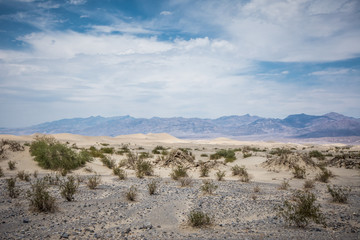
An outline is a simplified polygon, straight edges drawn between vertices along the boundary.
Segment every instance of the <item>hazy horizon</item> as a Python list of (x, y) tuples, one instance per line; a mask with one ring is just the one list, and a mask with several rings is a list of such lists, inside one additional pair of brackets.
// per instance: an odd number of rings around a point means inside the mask
[(247, 114), (282, 119), (291, 114), (303, 113), (311, 115), (321, 115), (331, 112), (335, 112), (360, 119), (360, 2), (355, 0), (341, 0), (267, 1), (255, 0), (193, 1), (159, 0), (155, 1), (137, 0), (132, 1), (58, 0), (0, 0), (0, 128), (25, 127), (61, 119), (79, 117), (83, 118), (100, 115), (105, 117), (130, 115), (138, 118), (165, 117), (177, 117), (217, 118), (223, 116)]

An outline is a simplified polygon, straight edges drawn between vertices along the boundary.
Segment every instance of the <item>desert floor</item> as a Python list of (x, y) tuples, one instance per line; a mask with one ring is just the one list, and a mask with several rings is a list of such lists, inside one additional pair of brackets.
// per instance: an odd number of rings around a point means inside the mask
[[(293, 196), (294, 190), (303, 189), (304, 182), (308, 179), (314, 179), (319, 169), (305, 165), (299, 159), (299, 166), (305, 167), (307, 175), (305, 179), (296, 179), (287, 165), (282, 166), (271, 163), (263, 165), (270, 157), (272, 149), (288, 149), (295, 155), (307, 154), (314, 150), (327, 154), (324, 163), (328, 163), (337, 156), (343, 156), (358, 164), (360, 157), (360, 145), (348, 146), (340, 144), (302, 144), (270, 142), (244, 142), (221, 138), (212, 140), (184, 140), (175, 138), (167, 134), (141, 134), (113, 137), (90, 137), (67, 134), (54, 134), (57, 140), (77, 149), (94, 146), (98, 149), (105, 147), (113, 147), (116, 151), (126, 146), (134, 153), (146, 152), (152, 154), (148, 160), (154, 164), (154, 175), (141, 178), (137, 178), (134, 170), (126, 167), (127, 179), (121, 180), (97, 158), (69, 174), (81, 179), (78, 191), (75, 195), (75, 201), (68, 202), (60, 196), (59, 186), (51, 184), (49, 191), (57, 200), (58, 210), (53, 213), (42, 213), (30, 210), (26, 193), (35, 179), (32, 175), (30, 182), (17, 180), (16, 185), (22, 190), (18, 198), (9, 198), (6, 179), (16, 176), (18, 172), (23, 170), (31, 175), (38, 171), (37, 179), (49, 175), (55, 176), (55, 171), (41, 169), (30, 154), (28, 144), (34, 140), (34, 136), (22, 136), (0, 135), (0, 139), (9, 139), (26, 145), (24, 151), (12, 151), (7, 149), (0, 162), (4, 175), (0, 180), (0, 239), (58, 239), (62, 238), (75, 239), (360, 239), (360, 170), (356, 167), (349, 169), (336, 164), (326, 166), (335, 176), (329, 183), (315, 182), (315, 187), (310, 190), (316, 197), (326, 221), (327, 227), (312, 222), (304, 228), (287, 225), (274, 208)], [(188, 171), (193, 183), (189, 186), (181, 187), (179, 182), (169, 178), (174, 165), (163, 165), (168, 156), (150, 153), (157, 146), (163, 146), (169, 152), (180, 148), (187, 149), (195, 158)], [(188, 215), (192, 209), (200, 210), (210, 215), (213, 223), (207, 227), (197, 228), (188, 225)], [(327, 189), (327, 185), (352, 188), (346, 204), (332, 203), (332, 198)], [(210, 160), (209, 156), (221, 149), (245, 149), (252, 156), (244, 158), (244, 151), (236, 151), (236, 160), (225, 164), (224, 159)], [(232, 176), (232, 169), (234, 165), (245, 166), (250, 176), (250, 182), (241, 182), (238, 176)], [(86, 179), (96, 173), (101, 176), (102, 183), (94, 190), (88, 189)], [(200, 190), (205, 179), (211, 180), (217, 187), (213, 194), (205, 194)], [(209, 177), (200, 177), (200, 163), (209, 163), (211, 167)], [(132, 185), (137, 188), (137, 196), (134, 202), (127, 200), (125, 194)], [(158, 192), (154, 195), (148, 194), (148, 184), (155, 179), (158, 183)], [(128, 156), (113, 153), (106, 155), (116, 163), (126, 160)], [(217, 181), (216, 174), (218, 170), (225, 171), (224, 181)], [(280, 190), (279, 187), (285, 179), (291, 184), (288, 190)], [(7, 169), (9, 160), (17, 162), (15, 171)], [(311, 158), (317, 163), (319, 159)]]

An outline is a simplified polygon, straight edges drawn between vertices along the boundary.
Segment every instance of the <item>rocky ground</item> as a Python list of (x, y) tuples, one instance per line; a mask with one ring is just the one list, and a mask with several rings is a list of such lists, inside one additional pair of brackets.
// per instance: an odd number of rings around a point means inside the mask
[[(127, 169), (129, 176), (126, 180), (120, 180), (98, 161), (91, 163), (91, 167), (101, 174), (102, 182), (94, 191), (88, 188), (85, 181), (80, 183), (79, 190), (75, 195), (75, 201), (69, 202), (62, 198), (57, 185), (51, 185), (48, 190), (56, 199), (58, 210), (53, 213), (38, 213), (30, 210), (26, 192), (31, 187), (31, 182), (17, 180), (16, 185), (22, 190), (18, 198), (9, 198), (6, 179), (16, 175), (16, 171), (10, 171), (4, 168), (6, 161), (13, 158), (20, 163), (16, 166), (21, 169), (20, 158), (29, 157), (26, 161), (33, 161), (25, 152), (21, 155), (8, 155), (6, 160), (1, 160), (1, 165), (6, 175), (0, 179), (0, 239), (360, 239), (360, 186), (358, 169), (333, 169), (338, 175), (329, 183), (344, 186), (350, 186), (351, 190), (347, 204), (333, 203), (325, 183), (315, 182), (315, 188), (311, 190), (317, 196), (317, 203), (325, 217), (327, 227), (311, 222), (305, 229), (287, 225), (282, 218), (278, 217), (274, 208), (290, 198), (296, 189), (302, 189), (304, 179), (291, 179), (291, 173), (284, 171), (268, 171), (260, 166), (266, 159), (266, 153), (255, 153), (252, 157), (244, 159), (240, 157), (235, 162), (218, 168), (227, 171), (225, 181), (217, 181), (214, 176), (216, 169), (212, 169), (209, 177), (218, 188), (211, 194), (205, 194), (200, 190), (203, 180), (197, 173), (199, 168), (190, 172), (193, 178), (191, 186), (181, 187), (179, 182), (171, 179), (168, 174), (171, 168), (163, 170), (159, 165), (153, 177), (137, 178), (132, 171)], [(188, 223), (188, 214), (195, 209), (211, 215), (212, 225), (201, 228), (190, 227)], [(231, 176), (230, 167), (235, 164), (245, 164), (253, 178), (249, 183), (244, 183)], [(199, 145), (192, 148), (197, 160), (201, 153), (213, 153), (219, 146)], [(137, 196), (134, 202), (127, 200), (125, 194), (131, 186), (137, 187)], [(158, 189), (156, 195), (149, 195), (148, 184), (155, 178), (158, 182)], [(289, 180), (290, 186), (289, 190), (278, 190), (279, 186), (284, 176)], [(72, 174), (84, 179), (95, 173), (87, 173), (82, 169)], [(44, 177), (50, 171), (39, 171), (38, 178)], [(144, 146), (146, 150), (151, 150), (155, 145)], [(32, 183), (36, 179), (32, 175)], [(256, 186), (260, 191), (255, 191)]]

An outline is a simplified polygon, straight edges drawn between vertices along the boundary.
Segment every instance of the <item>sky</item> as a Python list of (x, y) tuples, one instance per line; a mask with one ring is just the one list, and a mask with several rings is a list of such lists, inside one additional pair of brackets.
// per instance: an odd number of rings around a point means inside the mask
[(136, 117), (189, 117), (212, 118), (228, 115), (257, 115), (262, 117), (283, 118), (291, 114), (303, 113), (317, 115), (335, 112), (360, 119), (360, 1), (354, 0), (152, 0), (0, 0), (0, 127), (22, 127), (65, 118), (85, 117), (101, 115), (106, 117), (130, 115)]

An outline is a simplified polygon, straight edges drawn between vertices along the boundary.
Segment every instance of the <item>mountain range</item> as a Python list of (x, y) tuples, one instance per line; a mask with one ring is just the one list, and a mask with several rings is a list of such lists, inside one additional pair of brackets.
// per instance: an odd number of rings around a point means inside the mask
[(265, 118), (257, 116), (252, 116), (248, 114), (240, 116), (224, 116), (216, 119), (186, 118), (181, 117), (165, 118), (154, 117), (149, 119), (145, 118), (135, 118), (130, 116), (108, 117), (94, 116), (86, 118), (82, 118), (64, 119), (23, 128), (0, 128), (0, 134), (27, 135), (38, 133), (48, 134), (63, 133), (69, 133), (90, 136), (113, 136), (140, 133), (161, 133), (165, 132), (179, 138), (204, 138), (227, 137), (238, 139), (240, 138), (263, 139), (295, 138), (302, 139), (310, 138), (341, 137), (360, 136), (360, 119), (346, 116), (334, 112), (319, 116), (303, 114), (298, 114), (290, 115), (284, 119), (272, 118)]

